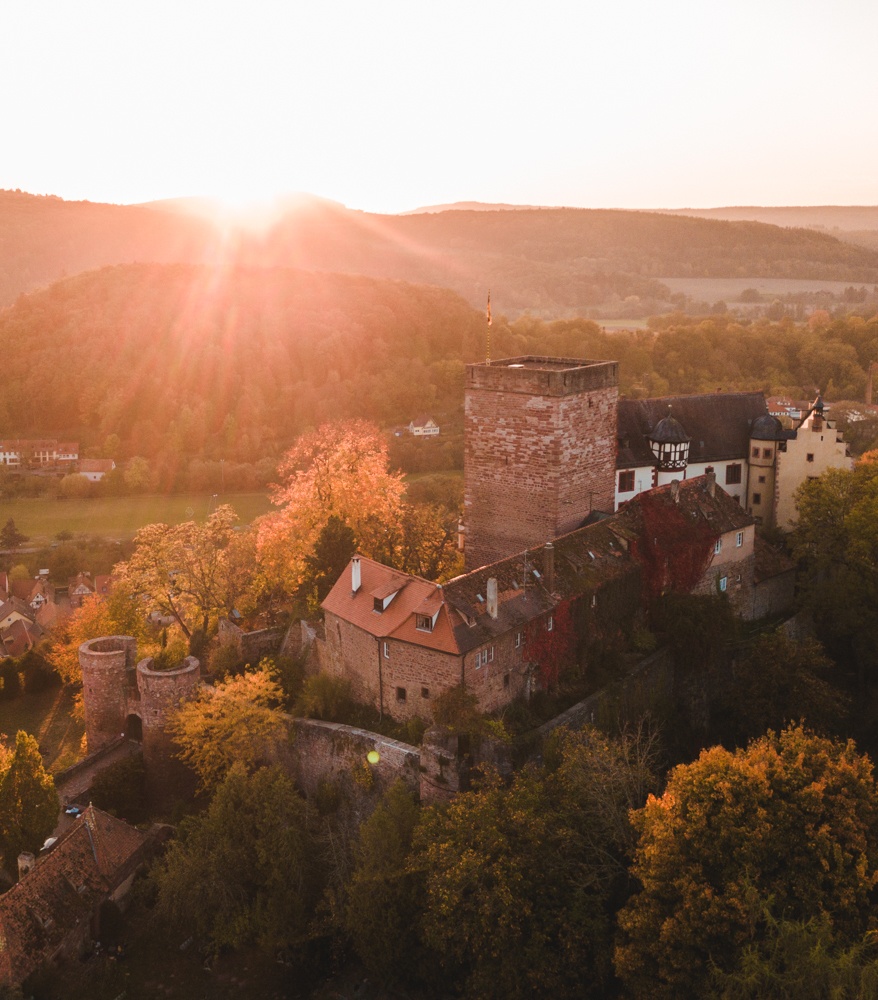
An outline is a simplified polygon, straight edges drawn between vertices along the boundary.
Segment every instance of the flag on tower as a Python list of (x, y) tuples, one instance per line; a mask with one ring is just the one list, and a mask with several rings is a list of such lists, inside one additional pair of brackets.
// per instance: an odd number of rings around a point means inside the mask
[(487, 303), (487, 308), (486, 313), (488, 326), (491, 326), (492, 324), (491, 303), (490, 290), (488, 290)]

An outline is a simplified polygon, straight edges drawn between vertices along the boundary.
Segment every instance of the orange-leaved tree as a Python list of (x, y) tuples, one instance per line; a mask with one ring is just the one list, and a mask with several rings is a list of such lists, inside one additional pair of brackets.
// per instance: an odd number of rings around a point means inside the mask
[(260, 519), (258, 526), (258, 559), (260, 574), (269, 586), (281, 586), (291, 593), (298, 589), (307, 571), (306, 561), (329, 518), (333, 515), (353, 529), (359, 551), (364, 555), (387, 560), (389, 543), (401, 518), (405, 488), (401, 474), (390, 472), (386, 442), (377, 427), (364, 420), (324, 424), (317, 430), (302, 436), (280, 463), (279, 472), (284, 481), (274, 489), (272, 498), (279, 510)]

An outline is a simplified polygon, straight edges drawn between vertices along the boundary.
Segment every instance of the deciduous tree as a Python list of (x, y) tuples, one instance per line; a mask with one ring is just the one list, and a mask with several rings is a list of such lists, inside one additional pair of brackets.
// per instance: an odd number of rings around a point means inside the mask
[(308, 571), (307, 557), (312, 556), (318, 537), (332, 515), (353, 530), (359, 550), (365, 555), (372, 556), (386, 551), (388, 535), (394, 531), (402, 509), (404, 486), (401, 475), (389, 472), (386, 442), (376, 427), (364, 421), (351, 421), (343, 423), (325, 424), (316, 431), (302, 436), (281, 462), (278, 471), (284, 482), (275, 489), (272, 499), (281, 509), (259, 521), (258, 550), (260, 569), (270, 583), (281, 583), (291, 594), (300, 586)]
[(172, 924), (194, 933), (214, 949), (237, 948), (252, 943), (271, 951), (284, 948), (304, 936), (319, 884), (317, 858), (308, 829), (306, 807), (289, 777), (278, 768), (264, 768), (249, 776), (243, 764), (237, 764), (220, 784), (206, 813), (181, 823), (179, 839), (172, 843), (156, 874), (159, 913)]
[(283, 691), (265, 670), (260, 669), (231, 677), (213, 687), (201, 687), (192, 699), (183, 703), (169, 722), (168, 729), (180, 749), (179, 756), (197, 773), (203, 787), (211, 789), (220, 783), (237, 763), (250, 770), (270, 760), (274, 750), (286, 737), (286, 725), (282, 714), (277, 707), (283, 699)]
[(643, 886), (618, 916), (622, 932), (616, 951), (617, 971), (634, 997), (704, 997), (712, 966), (727, 971), (735, 967), (743, 948), (760, 934), (759, 914), (769, 901), (789, 919), (802, 920), (827, 915), (844, 943), (862, 934), (871, 910), (871, 895), (878, 880), (878, 798), (870, 760), (858, 754), (854, 746), (816, 737), (799, 727), (766, 736), (733, 754), (719, 746), (702, 752), (697, 761), (673, 769), (663, 796), (651, 797), (635, 817), (639, 838), (633, 873)]
[(15, 872), (18, 855), (23, 851), (38, 852), (57, 823), (59, 808), (58, 798), (52, 777), (45, 771), (36, 738), (20, 730), (16, 737), (15, 749), (9, 759), (8, 766), (0, 782), (0, 841), (7, 870)]
[(148, 608), (175, 619), (188, 639), (197, 628), (207, 633), (219, 615), (230, 613), (239, 601), (246, 596), (253, 570), (250, 533), (235, 533), (236, 514), (230, 505), (221, 505), (201, 525), (191, 520), (172, 527), (162, 523), (146, 525), (137, 532), (135, 550), (128, 562), (116, 565), (114, 573), (128, 590), (144, 596)]

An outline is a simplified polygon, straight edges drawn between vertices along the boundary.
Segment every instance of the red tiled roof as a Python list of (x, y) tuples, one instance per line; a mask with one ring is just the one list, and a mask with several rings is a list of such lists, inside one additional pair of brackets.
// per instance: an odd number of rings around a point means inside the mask
[(0, 640), (2, 640), (2, 652), (11, 657), (18, 657), (35, 646), (43, 636), (43, 630), (38, 624), (22, 619), (17, 619), (0, 632)]
[(79, 463), (79, 473), (107, 473), (111, 471), (115, 468), (115, 464), (113, 460), (107, 459), (81, 459)]
[(71, 829), (61, 837), (51, 852), (39, 860), (31, 872), (0, 898), (0, 982), (19, 983), (55, 954), (72, 931), (90, 918), (95, 908), (133, 872), (144, 857), (146, 837), (132, 826), (93, 807), (89, 806)]
[[(457, 653), (447, 615), (441, 612), (432, 633), (416, 631), (414, 614), (428, 598), (433, 597), (440, 588), (436, 585), (420, 578), (406, 575), (367, 558), (360, 557), (361, 586), (356, 593), (352, 593), (351, 564), (348, 565), (322, 604), (323, 609), (358, 626), (377, 638), (396, 638), (406, 640), (444, 652)], [(382, 613), (374, 611), (374, 598), (383, 599), (393, 593), (397, 594)]]

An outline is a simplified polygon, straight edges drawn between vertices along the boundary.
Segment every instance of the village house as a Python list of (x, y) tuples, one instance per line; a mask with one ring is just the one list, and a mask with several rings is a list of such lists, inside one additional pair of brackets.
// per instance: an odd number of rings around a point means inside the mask
[(0, 984), (19, 984), (47, 962), (76, 957), (99, 935), (101, 905), (121, 901), (129, 889), (136, 873), (147, 857), (148, 837), (125, 822), (89, 805), (70, 829), (62, 835), (49, 853), (37, 859), (27, 852), (19, 857), (20, 881), (0, 898)]
[(26, 468), (69, 467), (79, 459), (79, 443), (53, 439), (0, 439), (0, 464), (16, 469)]
[(439, 436), (440, 430), (439, 425), (428, 415), (422, 414), (411, 421), (407, 429), (410, 435), (421, 437)]
[(79, 474), (84, 476), (91, 482), (100, 482), (107, 474), (115, 469), (115, 462), (110, 459), (83, 459), (79, 462), (78, 469)]

